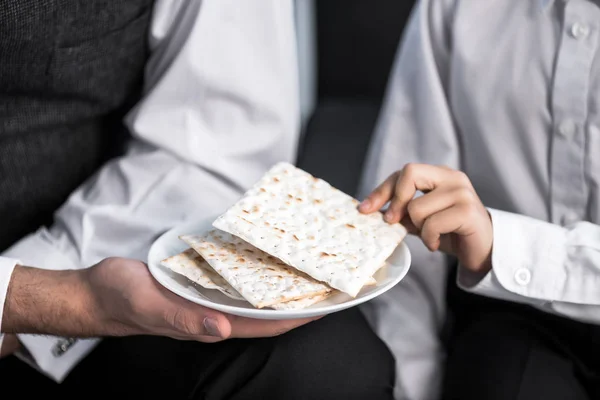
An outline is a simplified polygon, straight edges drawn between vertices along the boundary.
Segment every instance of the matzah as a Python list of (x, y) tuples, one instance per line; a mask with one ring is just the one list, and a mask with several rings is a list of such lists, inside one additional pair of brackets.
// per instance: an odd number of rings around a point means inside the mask
[(358, 201), (321, 180), (287, 163), (278, 163), (267, 172), (240, 200), (214, 221), (213, 227), (234, 235), (310, 276), (354, 297), (386, 260), (406, 235), (406, 230), (401, 224), (389, 224), (384, 221), (382, 213), (362, 214), (357, 209)]
[(332, 292), (309, 297), (303, 299), (288, 301), (290, 302), (279, 303), (269, 306), (276, 310), (288, 310), (303, 309), (326, 299), (334, 292)]
[(276, 258), (265, 253), (237, 237), (222, 231), (213, 230), (202, 235), (183, 235), (179, 237), (201, 255), (211, 266), (222, 277), (239, 293), (256, 308), (261, 308), (280, 303), (316, 296), (330, 292), (331, 288), (291, 268)]
[(161, 264), (172, 271), (185, 277), (191, 281), (205, 288), (218, 290), (229, 297), (238, 300), (245, 300), (226, 280), (213, 270), (207, 262), (194, 250), (190, 248), (181, 253), (167, 258), (161, 261)]

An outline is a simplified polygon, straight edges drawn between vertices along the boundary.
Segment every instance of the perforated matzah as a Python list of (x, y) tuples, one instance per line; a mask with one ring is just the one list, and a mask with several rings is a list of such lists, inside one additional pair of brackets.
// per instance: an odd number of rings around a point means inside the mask
[(190, 248), (181, 253), (167, 258), (161, 261), (161, 264), (172, 271), (185, 277), (191, 281), (205, 288), (218, 290), (229, 297), (238, 300), (244, 300), (244, 298), (223, 278), (216, 272), (210, 266), (196, 251)]
[(330, 292), (328, 293), (322, 294), (305, 298), (282, 303), (276, 303), (270, 307), (276, 310), (288, 310), (303, 309), (326, 299), (334, 292)]
[(261, 308), (284, 302), (311, 297), (330, 292), (331, 288), (287, 266), (279, 260), (263, 252), (237, 237), (225, 232), (214, 230), (205, 234), (199, 235), (183, 235), (179, 237), (195, 250), (239, 293), (250, 303), (257, 308)]
[(349, 294), (354, 297), (383, 264), (406, 235), (406, 229), (399, 224), (390, 225), (384, 221), (381, 213), (366, 215), (359, 213), (357, 209), (358, 201), (321, 180), (287, 163), (278, 163), (237, 202), (214, 222), (213, 226), (236, 236), (320, 281)]

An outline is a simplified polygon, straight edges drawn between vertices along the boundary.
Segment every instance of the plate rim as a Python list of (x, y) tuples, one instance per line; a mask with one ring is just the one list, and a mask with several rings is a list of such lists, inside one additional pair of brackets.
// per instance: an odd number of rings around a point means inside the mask
[(152, 244), (148, 251), (146, 263), (149, 271), (153, 278), (162, 286), (171, 292), (189, 301), (207, 308), (233, 315), (251, 318), (277, 320), (315, 317), (329, 314), (360, 305), (382, 295), (393, 288), (407, 276), (412, 264), (412, 255), (408, 246), (403, 239), (393, 253), (400, 251), (406, 262), (400, 273), (386, 284), (361, 297), (354, 298), (340, 303), (294, 310), (282, 310), (247, 308), (215, 302), (209, 299), (190, 295), (173, 287), (169, 282), (163, 281), (160, 275), (174, 274), (159, 263), (154, 261), (154, 253), (158, 251), (157, 248), (168, 236), (177, 235), (176, 231), (180, 231), (187, 226), (200, 226), (204, 225), (211, 226), (217, 216), (210, 216), (188, 221), (174, 226), (161, 234)]

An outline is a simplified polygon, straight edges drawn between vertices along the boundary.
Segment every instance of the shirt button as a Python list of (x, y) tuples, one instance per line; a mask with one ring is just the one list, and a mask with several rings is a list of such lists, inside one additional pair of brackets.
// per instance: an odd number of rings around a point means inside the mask
[(562, 216), (561, 221), (563, 226), (564, 226), (577, 222), (579, 219), (578, 214), (573, 211), (568, 211)]
[(519, 268), (515, 273), (514, 277), (515, 281), (518, 285), (524, 286), (528, 284), (531, 280), (531, 272), (526, 268)]
[(576, 130), (576, 126), (573, 120), (568, 119), (561, 122), (558, 128), (558, 132), (563, 138), (568, 139), (569, 139), (575, 134)]
[(579, 22), (575, 22), (571, 27), (570, 34), (571, 32), (572, 37), (578, 40), (583, 39), (589, 35), (590, 29), (588, 25)]

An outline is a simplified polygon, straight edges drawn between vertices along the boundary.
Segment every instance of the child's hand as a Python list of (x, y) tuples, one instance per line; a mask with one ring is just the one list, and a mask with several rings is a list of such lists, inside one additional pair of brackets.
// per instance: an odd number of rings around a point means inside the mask
[[(426, 246), (432, 251), (440, 250), (456, 256), (463, 267), (475, 272), (488, 272), (491, 268), (491, 254), (493, 239), (492, 223), (488, 212), (478, 197), (467, 175), (462, 172), (445, 167), (422, 164), (407, 164), (404, 169), (393, 174), (369, 195), (359, 206), (359, 210), (364, 213), (371, 213), (378, 210), (390, 200), (390, 205), (384, 216), (385, 220), (390, 223), (400, 222), (412, 233), (418, 235)], [(417, 191), (422, 191), (425, 195), (413, 199)]]

